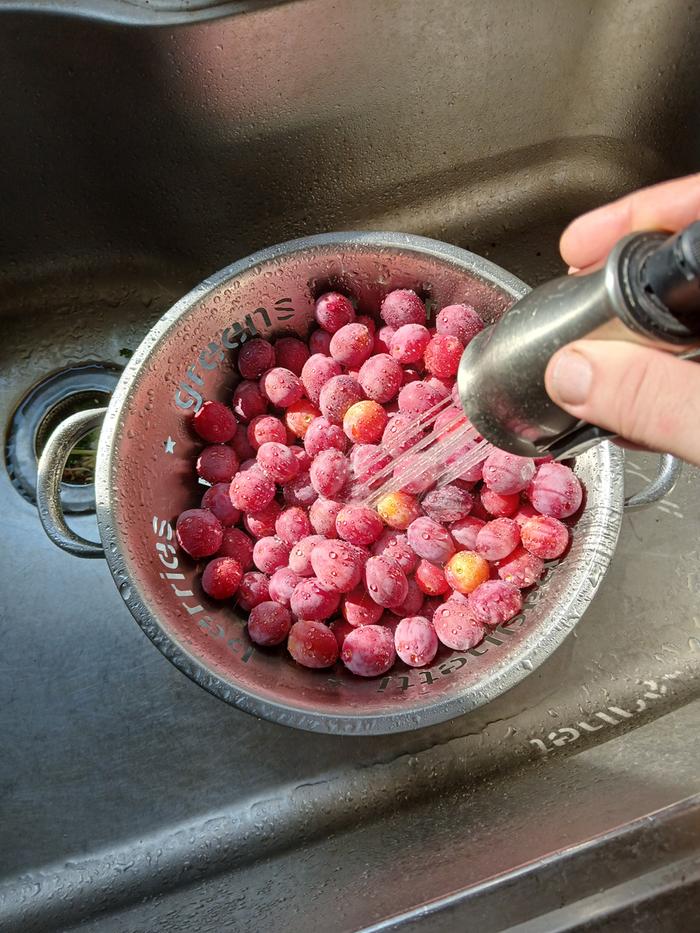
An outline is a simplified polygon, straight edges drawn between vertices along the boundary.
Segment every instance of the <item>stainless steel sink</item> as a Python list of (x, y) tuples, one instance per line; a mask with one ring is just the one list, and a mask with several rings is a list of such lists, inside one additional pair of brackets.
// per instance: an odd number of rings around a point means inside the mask
[[(48, 543), (14, 464), (0, 474), (2, 593), (0, 676), (0, 930), (208, 931), (405, 929), (573, 929), (586, 918), (590, 929), (652, 929), (683, 929), (679, 904), (697, 882), (698, 759), (697, 704), (700, 682), (699, 471), (688, 468), (666, 503), (628, 517), (610, 573), (575, 635), (538, 671), (484, 710), (420, 732), (373, 739), (302, 734), (246, 716), (207, 695), (170, 666), (135, 626), (103, 564), (70, 558)], [(161, 312), (202, 277), (257, 248), (298, 235), (335, 229), (392, 229), (420, 233), (468, 247), (534, 284), (560, 271), (557, 237), (569, 218), (626, 190), (700, 167), (700, 21), (692, 4), (675, 0), (522, 2), (307, 0), (285, 4), (8, 2), (0, 9), (0, 115), (4, 132), (0, 176), (1, 417), (10, 441), (16, 410), (46, 377), (95, 363), (119, 368)], [(653, 470), (653, 457), (628, 456), (630, 488)], [(94, 518), (83, 512), (71, 520), (86, 534)]]

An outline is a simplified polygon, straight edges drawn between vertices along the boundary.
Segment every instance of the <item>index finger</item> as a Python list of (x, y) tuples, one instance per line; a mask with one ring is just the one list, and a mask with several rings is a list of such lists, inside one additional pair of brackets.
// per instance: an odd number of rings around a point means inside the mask
[(570, 267), (583, 268), (602, 262), (619, 239), (631, 232), (654, 229), (675, 231), (700, 218), (700, 173), (642, 189), (579, 217), (568, 226), (560, 239), (560, 251), (563, 259)]

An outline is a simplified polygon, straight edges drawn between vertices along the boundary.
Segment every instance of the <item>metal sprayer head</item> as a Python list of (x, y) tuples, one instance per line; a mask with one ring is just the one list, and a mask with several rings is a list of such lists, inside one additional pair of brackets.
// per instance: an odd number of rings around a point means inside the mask
[(473, 339), (463, 354), (458, 371), (459, 396), (466, 415), (484, 438), (500, 448), (529, 458), (550, 454), (556, 459), (576, 455), (611, 434), (568, 414), (551, 400), (544, 387), (545, 368), (555, 352), (570, 342), (581, 338), (635, 341), (680, 354), (689, 348), (700, 346), (700, 222), (695, 222), (675, 236), (653, 232), (629, 235), (615, 246), (603, 268), (590, 274), (562, 277), (530, 291), (497, 322)]

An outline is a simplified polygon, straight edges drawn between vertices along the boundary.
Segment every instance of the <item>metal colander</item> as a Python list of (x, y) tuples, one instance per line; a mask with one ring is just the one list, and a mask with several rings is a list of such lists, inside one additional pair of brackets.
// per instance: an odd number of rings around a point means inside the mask
[[(471, 302), (490, 323), (527, 291), (527, 286), (497, 266), (469, 252), (428, 239), (392, 233), (338, 233), (297, 240), (266, 249), (215, 274), (182, 298), (148, 334), (124, 371), (108, 408), (75, 414), (57, 429), (46, 446), (39, 466), (39, 509), (46, 531), (57, 545), (79, 556), (105, 557), (122, 596), (140, 627), (171, 662), (208, 691), (236, 707), (283, 724), (309, 730), (353, 734), (409, 730), (446, 720), (482, 705), (517, 683), (549, 656), (574, 627), (592, 599), (612, 557), (620, 527), (623, 505), (623, 454), (606, 442), (580, 456), (574, 467), (585, 489), (585, 508), (574, 530), (571, 551), (561, 565), (550, 569), (517, 618), (491, 632), (479, 646), (464, 652), (441, 649), (430, 668), (415, 670), (398, 664), (386, 677), (357, 679), (341, 667), (318, 672), (299, 667), (284, 651), (255, 648), (247, 638), (244, 620), (230, 604), (208, 600), (197, 581), (202, 567), (177, 547), (173, 528), (179, 512), (198, 505), (203, 490), (195, 483), (193, 465), (200, 445), (191, 428), (191, 416), (202, 399), (230, 400), (234, 378), (230, 350), (251, 336), (307, 335), (312, 325), (315, 296), (336, 286), (358, 298), (362, 307), (376, 311), (383, 296), (393, 288), (414, 288), (432, 308), (460, 302)], [(58, 491), (63, 463), (73, 443), (103, 420), (97, 458), (96, 495), (100, 544), (85, 541), (67, 528), (60, 510)], [(655, 487), (656, 498), (668, 489), (670, 478)]]

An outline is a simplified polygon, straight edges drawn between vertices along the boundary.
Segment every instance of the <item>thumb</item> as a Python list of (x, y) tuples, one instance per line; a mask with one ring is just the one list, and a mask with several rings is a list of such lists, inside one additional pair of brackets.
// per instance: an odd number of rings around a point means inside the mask
[(626, 342), (585, 340), (573, 343), (557, 352), (549, 362), (545, 376), (546, 389), (552, 400), (573, 415), (610, 431), (630, 441), (656, 450), (675, 454), (700, 466), (700, 364), (681, 360), (666, 352)]

